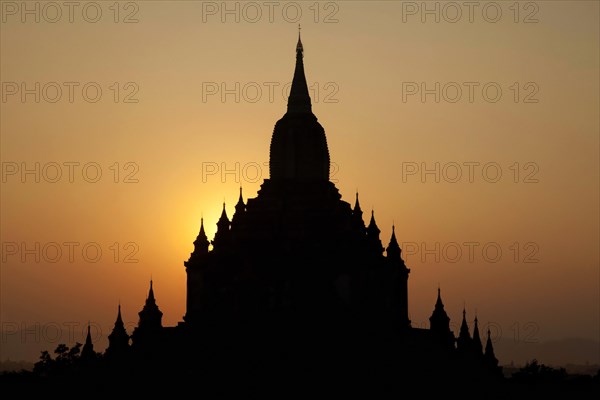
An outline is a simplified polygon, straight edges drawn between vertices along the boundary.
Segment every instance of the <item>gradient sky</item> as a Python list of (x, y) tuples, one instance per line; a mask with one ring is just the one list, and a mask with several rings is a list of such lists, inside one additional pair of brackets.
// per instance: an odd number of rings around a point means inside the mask
[[(0, 121), (2, 158), (0, 316), (3, 331), (0, 359), (36, 359), (39, 351), (70, 340), (66, 336), (56, 339), (56, 328), (74, 327), (77, 341), (88, 319), (97, 329), (97, 350), (103, 350), (120, 301), (129, 332), (136, 322), (152, 275), (164, 325), (176, 325), (185, 312), (185, 272), (183, 263), (189, 256), (203, 215), (208, 236), (213, 236), (224, 199), (231, 217), (241, 183), (245, 197), (255, 197), (263, 178), (268, 178), (269, 143), (274, 124), (285, 112), (286, 100), (281, 89), (292, 79), (297, 33), (296, 5), (300, 8), (307, 80), (312, 88), (313, 110), (326, 131), (334, 172), (332, 177), (344, 200), (353, 203), (357, 188), (366, 218), (373, 207), (384, 245), (388, 243), (393, 222), (410, 271), (409, 310), (413, 325), (427, 327), (439, 286), (456, 331), (465, 304), (470, 323), (475, 315), (501, 337), (522, 345), (567, 338), (600, 339), (599, 212), (599, 2), (582, 1), (497, 2), (501, 16), (486, 2), (477, 2), (472, 15), (462, 3), (428, 2), (430, 8), (439, 7), (439, 15), (422, 13), (421, 2), (275, 2), (272, 16), (261, 1), (261, 17), (246, 3), (227, 2), (234, 14), (222, 14), (224, 3), (192, 1), (121, 2), (117, 14), (112, 2), (97, 2), (102, 17), (93, 24), (97, 9), (80, 2), (69, 21), (69, 10), (63, 5), (61, 17), (39, 2), (39, 17), (22, 13), (24, 6), (34, 10), (35, 2), (3, 2), (0, 33), (2, 97)], [(23, 167), (35, 170), (37, 163), (40, 176), (21, 174)], [(103, 93), (97, 102), (91, 102), (99, 86)], [(589, 355), (589, 362), (600, 362), (598, 352)], [(98, 247), (103, 251), (97, 262), (91, 262)], [(222, 98), (222, 83), (230, 92)], [(503, 95), (493, 103), (498, 87)], [(28, 326), (27, 334), (13, 333)], [(69, 164), (75, 173), (70, 183)], [(62, 177), (55, 179), (58, 164)]]

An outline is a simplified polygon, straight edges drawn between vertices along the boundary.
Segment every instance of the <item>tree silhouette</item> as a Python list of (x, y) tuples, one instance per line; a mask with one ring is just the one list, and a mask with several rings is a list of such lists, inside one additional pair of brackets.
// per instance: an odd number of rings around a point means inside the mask
[(48, 351), (42, 351), (40, 357), (40, 361), (34, 364), (34, 373), (35, 373), (41, 376), (47, 376), (63, 374), (67, 373), (77, 367), (79, 363), (80, 355), (82, 344), (77, 342), (74, 346), (70, 348), (65, 344), (59, 344), (54, 351), (57, 357), (53, 359), (51, 355)]
[(529, 362), (512, 376), (515, 381), (527, 383), (552, 382), (564, 381), (568, 375), (565, 369), (563, 368), (556, 369), (539, 363), (536, 358)]

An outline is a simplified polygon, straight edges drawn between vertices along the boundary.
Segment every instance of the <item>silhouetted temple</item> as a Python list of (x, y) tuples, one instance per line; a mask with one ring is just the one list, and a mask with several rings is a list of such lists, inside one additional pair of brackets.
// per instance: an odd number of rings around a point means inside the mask
[(298, 374), (330, 375), (352, 377), (372, 373), (379, 379), (426, 375), (436, 377), (463, 371), (477, 375), (497, 375), (499, 370), (489, 335), (483, 352), (477, 317), (471, 337), (465, 311), (458, 338), (452, 333), (439, 289), (428, 329), (412, 328), (408, 311), (408, 279), (410, 270), (403, 261), (394, 226), (387, 247), (383, 246), (373, 211), (366, 227), (357, 192), (353, 207), (345, 201), (329, 178), (330, 158), (325, 131), (313, 113), (303, 63), (303, 47), (299, 37), (296, 49), (296, 64), (286, 113), (275, 125), (270, 144), (270, 179), (265, 179), (256, 197), (245, 202), (241, 191), (231, 220), (224, 205), (213, 240), (209, 242), (202, 219), (192, 254), (185, 263), (187, 278), (187, 300), (184, 321), (173, 327), (164, 327), (151, 282), (148, 298), (139, 316), (139, 324), (131, 336), (130, 347), (119, 311), (106, 357), (152, 365), (152, 361), (187, 367), (214, 378), (221, 375), (260, 379), (262, 373), (285, 379)]

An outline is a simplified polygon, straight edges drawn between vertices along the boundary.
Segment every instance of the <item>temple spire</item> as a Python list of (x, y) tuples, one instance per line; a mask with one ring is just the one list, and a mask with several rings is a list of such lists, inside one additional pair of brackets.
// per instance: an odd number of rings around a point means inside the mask
[(376, 228), (376, 224), (374, 216), (374, 209), (372, 208), (371, 216), (370, 221), (370, 222), (369, 226), (375, 226)]
[(362, 218), (363, 212), (361, 209), (359, 200), (359, 196), (358, 191), (356, 191), (356, 195), (354, 207), (352, 211), (352, 215), (355, 226), (362, 232), (364, 232), (365, 227), (364, 222)]
[(95, 355), (94, 351), (94, 347), (92, 341), (90, 327), (91, 329), (91, 325), (89, 321), (88, 322), (87, 333), (86, 340), (81, 352), (81, 359), (87, 361), (87, 360), (91, 360), (94, 356)]
[(203, 223), (203, 217), (201, 217), (201, 225), (200, 230), (195, 242), (193, 243), (196, 245), (205, 244), (207, 248), (208, 246), (208, 240)]
[(119, 302), (118, 310), (118, 314), (112, 332), (108, 335), (109, 345), (105, 352), (106, 356), (110, 358), (117, 357), (122, 357), (128, 352), (129, 348), (129, 336), (126, 331), (122, 318), (121, 313), (121, 306)]
[(460, 330), (461, 335), (466, 334), (470, 339), (470, 335), (468, 325), (466, 319), (466, 310), (467, 309), (463, 308), (463, 317)]
[(225, 202), (223, 202), (223, 208), (221, 216), (217, 223), (217, 231), (214, 238), (212, 242), (213, 248), (219, 250), (227, 246), (229, 242), (230, 236), (230, 231), (231, 223), (227, 215), (225, 206)]
[(438, 291), (437, 300), (435, 306), (437, 308), (442, 308), (442, 310), (444, 306), (441, 297), (441, 290), (439, 286), (438, 287), (437, 293)]
[(239, 192), (239, 197), (238, 202), (235, 207), (235, 211), (234, 218), (239, 213), (243, 213), (245, 210), (245, 204), (243, 198), (242, 192), (242, 188), (240, 185)]
[(223, 209), (220, 218), (217, 223), (218, 231), (217, 229), (217, 234), (220, 232), (228, 231), (230, 226), (230, 221), (227, 215), (225, 202), (223, 202)]
[(243, 219), (243, 217), (246, 211), (246, 204), (244, 203), (242, 191), (242, 187), (240, 184), (239, 193), (239, 198), (237, 203), (235, 206), (235, 210), (234, 214), (232, 218), (231, 225), (232, 229), (240, 223), (240, 219)]
[(288, 105), (287, 112), (290, 114), (312, 113), (311, 102), (307, 83), (304, 70), (303, 59), (303, 46), (300, 35), (300, 25), (299, 30), (298, 42), (296, 48), (296, 64), (288, 101)]
[(115, 323), (115, 327), (117, 325), (124, 325), (123, 322), (121, 312), (121, 306), (119, 302), (118, 308), (118, 312), (117, 319)]
[(368, 235), (379, 240), (379, 235), (380, 231), (376, 223), (374, 216), (374, 211), (372, 208), (371, 218), (367, 230)]
[[(150, 287), (147, 302), (149, 301), (151, 302), (155, 302), (155, 299), (153, 289), (153, 281), (151, 278), (150, 283)], [(119, 305), (119, 309), (120, 311), (120, 307)]]
[(91, 333), (90, 329), (91, 327), (89, 322), (88, 321), (87, 333), (85, 345), (88, 346), (93, 346), (91, 337)]
[(359, 201), (359, 194), (357, 189), (356, 193), (354, 209), (353, 210), (355, 214), (360, 213), (361, 217), (362, 216), (362, 212)]
[(162, 313), (156, 303), (153, 288), (153, 282), (151, 278), (150, 283), (150, 287), (148, 297), (142, 310), (138, 314), (140, 318), (139, 322), (138, 327), (145, 327), (147, 326), (152, 328), (161, 327), (162, 325)]
[(288, 99), (287, 112), (276, 124), (272, 134), (269, 157), (269, 167), (270, 179), (274, 181), (289, 181), (317, 182), (329, 181), (330, 165), (330, 159), (325, 132), (313, 113), (307, 80), (305, 76), (303, 60), (303, 45), (300, 37), (296, 49), (296, 59), (295, 68)]
[(374, 214), (374, 210), (372, 210), (370, 222), (366, 230), (367, 234), (367, 239), (369, 243), (373, 250), (380, 254), (383, 252), (384, 248), (381, 242), (379, 234), (380, 234), (380, 230), (377, 225), (375, 221)]
[(429, 319), (430, 323), (430, 329), (432, 332), (438, 339), (442, 343), (450, 349), (454, 349), (454, 336), (450, 329), (450, 319), (444, 309), (444, 306), (441, 297), (441, 291), (438, 286), (437, 298), (433, 313)]
[(391, 236), (390, 241), (386, 250), (387, 256), (389, 258), (396, 259), (400, 259), (401, 257), (401, 250), (396, 238), (395, 233), (395, 227), (396, 226), (392, 225), (392, 232)]
[(472, 341), (469, 330), (466, 318), (466, 311), (463, 307), (463, 317), (457, 341), (458, 350), (462, 351), (466, 351), (471, 348)]
[(201, 237), (206, 237), (205, 230), (203, 224), (203, 217), (201, 217), (201, 224), (200, 231), (198, 237), (198, 238)]
[(238, 204), (241, 203), (243, 204), (244, 203), (243, 199), (242, 190), (242, 186), (240, 185), (239, 191), (239, 195)]
[[(201, 224), (199, 233), (197, 237), (193, 243), (194, 245), (194, 250), (190, 256), (190, 260), (198, 256), (203, 256), (208, 254), (208, 250), (210, 242), (209, 242), (205, 231), (203, 222), (203, 218), (201, 218)], [(188, 266), (188, 260), (183, 264)]]
[(485, 349), (484, 358), (485, 362), (490, 369), (498, 374), (502, 373), (501, 372), (501, 368), (498, 367), (498, 360), (495, 355), (492, 342), (491, 337), (490, 329), (488, 329), (487, 334), (487, 340)]
[(230, 222), (229, 221), (226, 211), (226, 204), (227, 203), (223, 202), (223, 207), (222, 214), (221, 214), (219, 222), (224, 221)]
[(148, 297), (142, 309), (138, 314), (139, 318), (138, 326), (134, 330), (132, 336), (132, 348), (141, 348), (151, 343), (159, 337), (162, 331), (162, 318), (163, 314), (156, 303), (154, 296), (152, 284), (152, 279), (150, 282), (150, 289)]

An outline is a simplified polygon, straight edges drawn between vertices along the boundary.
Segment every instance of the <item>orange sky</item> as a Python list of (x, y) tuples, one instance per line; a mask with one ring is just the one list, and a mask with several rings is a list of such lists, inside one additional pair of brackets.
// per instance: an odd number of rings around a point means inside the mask
[[(427, 14), (419, 2), (277, 2), (271, 12), (263, 3), (173, 2), (122, 2), (117, 10), (112, 2), (82, 3), (71, 11), (33, 2), (3, 2), (0, 32), (2, 97), (0, 115), (2, 174), (0, 234), (2, 245), (0, 309), (3, 332), (0, 359), (36, 359), (39, 350), (56, 347), (56, 327), (75, 330), (80, 342), (82, 328), (90, 319), (106, 336), (113, 325), (119, 300), (129, 327), (134, 327), (152, 276), (165, 325), (175, 325), (185, 312), (185, 261), (192, 250), (202, 214), (211, 239), (225, 198), (230, 217), (240, 183), (246, 197), (254, 197), (263, 178), (268, 178), (268, 150), (274, 123), (285, 113), (286, 100), (282, 90), (292, 78), (299, 9), (305, 53), (305, 68), (313, 100), (313, 110), (326, 131), (334, 172), (332, 177), (344, 199), (352, 203), (358, 188), (364, 211), (373, 207), (386, 246), (393, 221), (409, 268), (409, 309), (414, 326), (423, 326), (432, 312), (439, 283), (451, 322), (458, 324), (464, 303), (468, 313), (519, 344), (576, 337), (596, 340), (600, 337), (599, 222), (599, 5), (592, 1), (501, 2), (479, 2), (471, 11), (459, 2), (428, 2), (432, 14)], [(98, 336), (97, 350), (104, 350), (106, 340)], [(26, 334), (13, 332), (27, 326)]]

